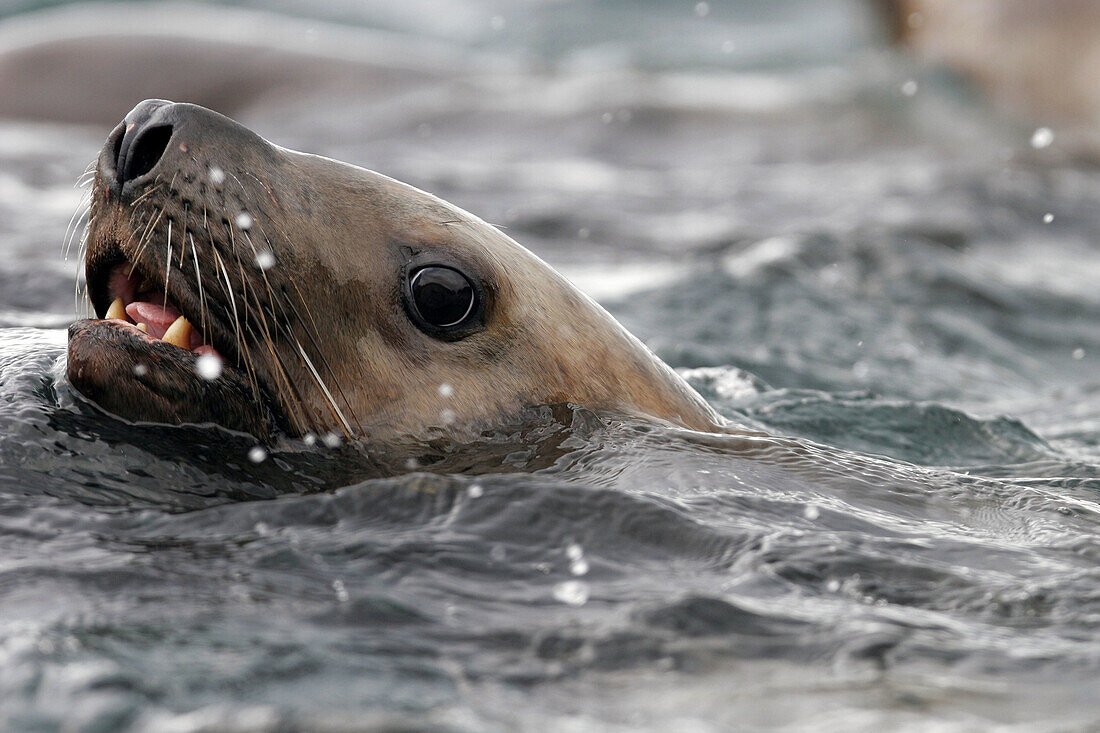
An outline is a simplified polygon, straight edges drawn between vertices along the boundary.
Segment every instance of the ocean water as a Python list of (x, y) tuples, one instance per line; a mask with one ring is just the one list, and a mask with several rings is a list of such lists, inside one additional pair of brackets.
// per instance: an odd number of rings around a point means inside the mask
[[(1100, 174), (1064, 147), (1032, 145), (1034, 126), (997, 117), (952, 74), (921, 67), (886, 46), (866, 2), (319, 2), (307, 12), (296, 2), (73, 4), (16, 2), (3, 6), (0, 53), (83, 33), (153, 29), (259, 43), (341, 63), (325, 85), (252, 86), (246, 96), (201, 87), (192, 101), (212, 103), (280, 144), (350, 160), (434, 192), (500, 226), (592, 294), (733, 421), (775, 437), (717, 436), (604, 419), (578, 406), (537, 407), (471, 445), (412, 444), (400, 457), (355, 444), (330, 447), (286, 440), (256, 463), (250, 438), (204, 427), (134, 426), (99, 412), (64, 381), (65, 326), (81, 311), (76, 253), (63, 256), (68, 233), (81, 225), (79, 178), (114, 124), (60, 113), (0, 120), (0, 728), (19, 731), (365, 731), (1090, 730), (1100, 717), (1100, 257)], [(53, 107), (95, 96), (115, 119), (161, 84), (169, 95), (182, 83), (154, 64), (129, 91), (92, 79)], [(0, 73), (0, 95), (20, 83)]]

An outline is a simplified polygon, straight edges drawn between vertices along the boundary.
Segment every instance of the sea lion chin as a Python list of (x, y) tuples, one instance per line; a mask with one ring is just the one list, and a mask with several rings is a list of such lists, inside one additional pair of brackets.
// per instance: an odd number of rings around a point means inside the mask
[(640, 417), (697, 430), (717, 430), (725, 423), (700, 396), (605, 311), (537, 257), (484, 221), (423, 191), (362, 168), (277, 147), (232, 120), (199, 106), (149, 99), (135, 107), (109, 136), (96, 164), (86, 242), (85, 269), (89, 298), (98, 318), (80, 321), (70, 328), (68, 377), (76, 388), (104, 408), (130, 420), (176, 423), (211, 422), (258, 435), (327, 433), (384, 438), (401, 435), (460, 434), (506, 420), (530, 406), (571, 402), (603, 413)]

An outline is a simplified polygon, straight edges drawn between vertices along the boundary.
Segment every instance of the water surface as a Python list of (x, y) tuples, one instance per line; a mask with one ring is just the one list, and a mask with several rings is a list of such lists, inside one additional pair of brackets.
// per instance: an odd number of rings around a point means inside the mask
[[(0, 120), (0, 717), (6, 730), (583, 730), (982, 730), (1013, 722), (1037, 731), (1085, 728), (1100, 717), (1100, 383), (1096, 378), (1100, 347), (1100, 177), (1057, 147), (1032, 149), (1031, 130), (991, 116), (948, 77), (919, 68), (880, 45), (863, 4), (789, 1), (769, 4), (465, 3), (370, 4), (331, 2), (284, 22), (304, 39), (336, 22), (370, 45), (376, 29), (447, 47), (450, 61), (413, 78), (396, 72), (382, 99), (349, 93), (232, 111), (278, 143), (351, 160), (436, 193), (498, 225), (571, 277), (684, 374), (727, 418), (778, 437), (749, 441), (605, 419), (566, 405), (536, 409), (472, 445), (416, 444), (399, 453), (287, 441), (255, 464), (251, 439), (214, 429), (132, 426), (99, 413), (64, 382), (64, 326), (73, 318), (76, 259), (61, 252), (81, 191), (73, 185), (106, 137), (108, 127)], [(246, 7), (282, 11), (279, 0), (258, 0)]]

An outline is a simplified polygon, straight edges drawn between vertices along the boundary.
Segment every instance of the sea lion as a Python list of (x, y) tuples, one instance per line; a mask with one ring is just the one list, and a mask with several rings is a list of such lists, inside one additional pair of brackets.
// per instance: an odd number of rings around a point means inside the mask
[(376, 109), (412, 88), (462, 88), (462, 83), (440, 73), (439, 69), (478, 68), (477, 54), (442, 44), (372, 29), (342, 27), (310, 19), (308, 23), (262, 11), (168, 1), (153, 4), (103, 3), (68, 5), (0, 19), (0, 117), (114, 126), (121, 111), (152, 95), (182, 98), (228, 113), (263, 120), (276, 115), (281, 120), (333, 98), (342, 98), (362, 109)]
[(212, 422), (267, 438), (277, 434), (337, 433), (375, 438), (478, 430), (533, 405), (572, 403), (600, 412), (640, 417), (697, 430), (719, 430), (725, 423), (707, 402), (605, 311), (537, 257), (483, 220), (416, 188), (354, 165), (278, 147), (225, 116), (195, 105), (148, 99), (135, 107), (109, 135), (96, 164), (86, 238), (85, 272), (89, 297), (98, 319), (77, 321), (70, 327), (67, 371), (73, 386), (107, 409), (133, 421)]
[(958, 71), (1010, 117), (1056, 129), (1060, 148), (1095, 155), (1100, 149), (1100, 136), (1096, 132), (1100, 117), (1100, 92), (1095, 80), (1100, 73), (1100, 5), (1092, 0), (891, 0), (873, 5), (887, 12), (887, 21), (894, 41), (915, 52), (921, 59)]

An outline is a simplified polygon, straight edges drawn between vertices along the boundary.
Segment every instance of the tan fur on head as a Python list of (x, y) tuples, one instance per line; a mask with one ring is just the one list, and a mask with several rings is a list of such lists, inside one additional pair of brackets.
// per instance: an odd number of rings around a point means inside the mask
[[(372, 172), (310, 156), (294, 157), (295, 174), (313, 180), (320, 199), (312, 218), (297, 210), (280, 227), (305, 234), (291, 238), (295, 259), (315, 260), (305, 281), (311, 289), (330, 294), (348, 313), (348, 321), (336, 326), (343, 385), (362, 424), (415, 433), (440, 422), (441, 415), (454, 417), (456, 424), (491, 421), (533, 405), (569, 402), (624, 414), (640, 414), (697, 429), (713, 429), (721, 420), (697, 394), (593, 301), (581, 293), (553, 269), (491, 225), (429, 194)], [(484, 329), (456, 342), (443, 342), (420, 331), (410, 323), (399, 302), (402, 250), (455, 265), (479, 278), (489, 293)]]

